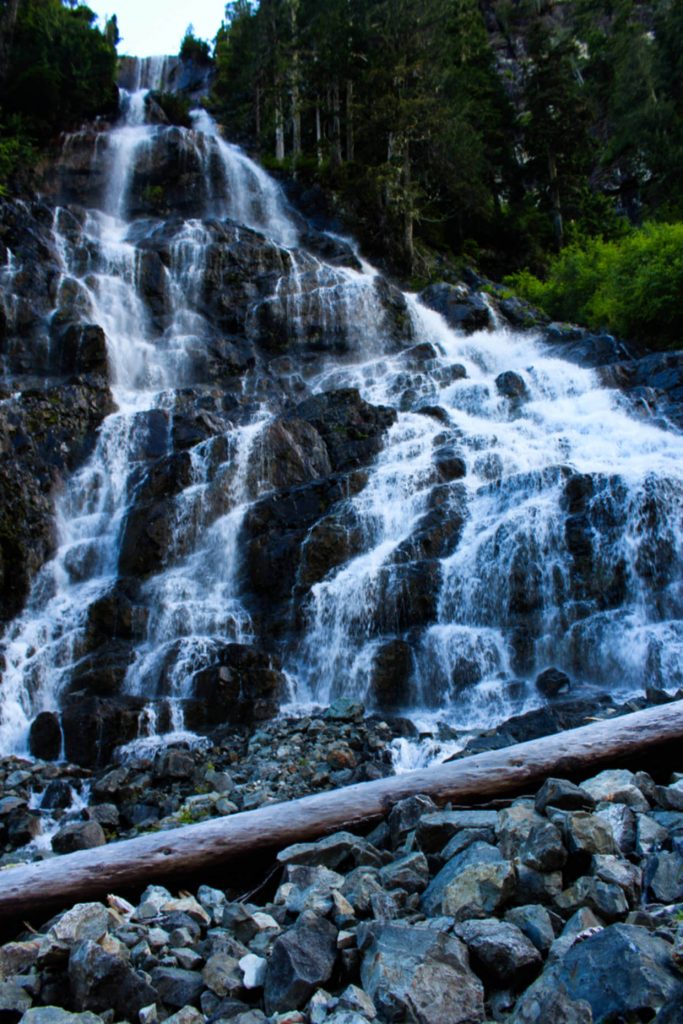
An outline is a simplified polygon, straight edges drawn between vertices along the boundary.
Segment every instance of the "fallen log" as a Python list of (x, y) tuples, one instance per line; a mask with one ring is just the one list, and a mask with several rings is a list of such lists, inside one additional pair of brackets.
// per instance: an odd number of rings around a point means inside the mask
[(0, 919), (27, 918), (34, 913), (115, 892), (203, 872), (241, 857), (314, 839), (343, 828), (347, 829), (384, 817), (395, 803), (414, 794), (428, 794), (437, 804), (470, 802), (500, 796), (539, 784), (548, 776), (563, 776), (595, 771), (615, 760), (647, 752), (658, 746), (683, 738), (683, 700), (497, 750), (372, 782), (367, 782), (170, 830), (0, 871)]

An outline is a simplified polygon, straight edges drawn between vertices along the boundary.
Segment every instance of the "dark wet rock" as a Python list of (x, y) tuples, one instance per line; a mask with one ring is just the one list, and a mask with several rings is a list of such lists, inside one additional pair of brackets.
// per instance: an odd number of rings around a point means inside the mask
[(683, 354), (679, 352), (658, 352), (636, 359), (631, 359), (620, 357), (620, 361), (600, 368), (600, 376), (604, 386), (622, 389), (632, 399), (637, 410), (640, 406), (647, 418), (656, 415), (665, 417), (679, 427), (683, 426)]
[(315, 989), (325, 984), (331, 976), (337, 956), (337, 931), (328, 921), (313, 914), (304, 914), (296, 926), (275, 941), (268, 963), (264, 991), (266, 1012), (271, 1014), (281, 1011), (301, 1008)]
[(593, 810), (596, 802), (588, 791), (567, 780), (561, 779), (547, 778), (535, 798), (535, 808), (541, 814), (545, 812), (548, 806), (556, 807), (565, 810)]
[(62, 734), (58, 715), (54, 712), (40, 712), (31, 724), (29, 735), (29, 748), (32, 756), (49, 761), (57, 760), (60, 756), (62, 744)]
[(538, 690), (546, 697), (555, 697), (571, 688), (571, 681), (568, 675), (564, 672), (554, 667), (550, 667), (542, 672), (536, 677), (535, 684)]
[(519, 990), (530, 982), (541, 969), (542, 959), (536, 947), (516, 925), (492, 918), (468, 921), (455, 925), (454, 932), (468, 947), (473, 967), (481, 979), (495, 987), (513, 986)]
[(674, 852), (660, 851), (650, 857), (646, 863), (645, 872), (645, 881), (650, 898), (662, 903), (673, 903), (683, 899), (683, 859), (678, 851)]
[(342, 504), (338, 509), (315, 524), (304, 538), (300, 551), (300, 564), (296, 578), (296, 587), (306, 591), (315, 583), (325, 578), (331, 571), (361, 552), (365, 540), (360, 520), (352, 508), (346, 504)]
[(538, 905), (527, 905), (513, 908), (505, 912), (505, 921), (515, 925), (533, 944), (544, 957), (548, 952), (555, 938), (555, 932), (551, 916), (546, 907)]
[(410, 682), (414, 669), (414, 658), (412, 646), (405, 640), (395, 638), (381, 644), (377, 649), (373, 662), (369, 689), (373, 705), (381, 709), (395, 709), (410, 704)]
[(146, 703), (142, 698), (118, 697), (109, 699), (96, 697), (80, 692), (72, 692), (65, 702), (61, 716), (65, 755), (71, 762), (85, 767), (108, 764), (115, 748), (136, 738), (139, 734), (141, 717)]
[(470, 968), (465, 947), (456, 938), (429, 930), (396, 925), (370, 927), (366, 941), (361, 970), (363, 988), (373, 1000), (381, 1019), (389, 1021), (415, 1020), (425, 1024), (475, 1024), (484, 1019), (483, 986)]
[(143, 1008), (156, 1000), (157, 994), (154, 988), (130, 966), (126, 959), (106, 951), (94, 942), (87, 940), (74, 947), (69, 958), (69, 981), (74, 1002), (79, 1009), (100, 1012), (113, 1009), (117, 1016), (125, 1017), (132, 1013), (136, 1014)]
[(85, 850), (104, 845), (106, 840), (102, 827), (95, 821), (67, 823), (55, 835), (52, 840), (52, 849), (58, 853), (70, 853), (79, 850)]
[(330, 475), (332, 469), (326, 445), (318, 431), (304, 420), (292, 419), (288, 420), (277, 420), (266, 428), (258, 437), (253, 458), (260, 485), (281, 489), (315, 480)]
[(216, 663), (196, 673), (193, 678), (192, 698), (187, 707), (188, 724), (193, 728), (205, 728), (215, 726), (217, 722), (239, 723), (265, 719), (273, 716), (278, 711), (280, 699), (286, 691), (286, 682), (274, 657), (252, 646), (237, 644), (226, 644), (221, 650)]
[(558, 349), (558, 353), (562, 358), (579, 365), (594, 368), (607, 366), (629, 358), (631, 353), (625, 343), (607, 333), (594, 334), (582, 328), (572, 324), (554, 322), (545, 327), (543, 337), (546, 342)]
[[(159, 966), (153, 969), (151, 973), (152, 984), (159, 999), (170, 1008), (175, 1009), (198, 1004), (199, 997), (204, 987), (204, 982), (201, 974), (196, 972), (180, 968)], [(155, 997), (148, 1002), (156, 1001)]]
[[(547, 969), (522, 998), (513, 1018), (515, 1022), (547, 1019), (557, 991), (564, 991), (572, 1002), (582, 1000), (589, 1003), (595, 1021), (612, 1020), (659, 1009), (674, 993), (679, 983), (679, 976), (673, 966), (669, 944), (638, 926), (616, 924), (573, 946), (560, 962)], [(533, 1004), (540, 1008), (535, 1017), (528, 1015)]]
[(46, 788), (40, 803), (41, 809), (63, 809), (71, 806), (73, 794), (71, 786), (64, 780), (53, 780)]
[(444, 856), (448, 856), (444, 849), (451, 839), (463, 831), (482, 833), (490, 838), (486, 841), (493, 842), (498, 820), (497, 811), (473, 810), (471, 811), (438, 811), (424, 814), (420, 817), (417, 827), (417, 838), (422, 850), (428, 853), (434, 853), (444, 850)]
[(95, 443), (97, 426), (113, 408), (111, 395), (103, 378), (94, 376), (88, 381), (57, 385), (40, 391), (24, 390), (20, 397), (3, 404), (0, 414), (0, 595), (0, 619), (14, 616), (21, 608), (33, 576), (54, 549), (53, 498), (56, 486), (90, 454)]
[(441, 314), (451, 327), (469, 333), (491, 327), (491, 317), (489, 309), (481, 296), (463, 284), (454, 285), (443, 283), (428, 286), (417, 296), (423, 304)]
[(498, 393), (502, 396), (509, 399), (513, 402), (519, 403), (528, 397), (528, 390), (525, 382), (522, 376), (514, 371), (504, 371), (496, 377), (495, 383)]
[(94, 373), (106, 376), (108, 370), (106, 337), (103, 329), (97, 324), (60, 323), (58, 317), (52, 320), (51, 331), (52, 338), (51, 353), (52, 371), (57, 374), (76, 375)]
[(449, 482), (461, 479), (466, 475), (467, 471), (466, 461), (456, 446), (449, 444), (436, 449), (433, 458), (433, 462), (441, 480), (445, 482)]
[(546, 314), (532, 306), (526, 301), (515, 296), (510, 296), (497, 299), (497, 308), (504, 318), (515, 328), (530, 329), (537, 328), (547, 324), (549, 319)]
[(367, 464), (381, 450), (383, 433), (396, 421), (396, 411), (389, 407), (371, 405), (363, 400), (356, 389), (343, 389), (314, 395), (296, 408), (296, 416), (310, 424), (325, 441), (333, 471), (339, 471)]

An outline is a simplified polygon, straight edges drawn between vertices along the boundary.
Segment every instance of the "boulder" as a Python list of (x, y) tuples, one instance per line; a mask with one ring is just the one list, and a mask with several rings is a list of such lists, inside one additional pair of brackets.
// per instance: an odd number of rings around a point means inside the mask
[(382, 439), (385, 432), (396, 420), (396, 411), (390, 407), (370, 405), (362, 399), (357, 389), (348, 388), (314, 395), (296, 407), (295, 417), (310, 424), (323, 439), (327, 448), (332, 469), (336, 472), (367, 464), (382, 448)]
[(52, 840), (52, 849), (57, 853), (70, 853), (80, 850), (92, 849), (105, 844), (106, 838), (99, 822), (91, 821), (69, 823), (61, 827)]
[(270, 1014), (303, 1007), (313, 992), (328, 981), (332, 974), (337, 955), (337, 931), (328, 921), (311, 913), (304, 913), (295, 927), (287, 931), (277, 938), (273, 946), (267, 967), (264, 989), (265, 1011)]
[(546, 697), (554, 697), (570, 689), (571, 685), (571, 681), (568, 675), (562, 671), (554, 667), (550, 667), (542, 672), (536, 677), (535, 684), (538, 690)]
[(418, 299), (426, 306), (441, 314), (449, 325), (457, 330), (461, 330), (468, 334), (478, 330), (487, 329), (492, 326), (490, 311), (481, 295), (471, 290), (464, 284), (453, 285), (442, 282), (428, 286), (418, 295)]
[(99, 1012), (114, 1010), (115, 1015), (124, 1019), (132, 1013), (136, 1015), (145, 1006), (157, 1000), (157, 993), (144, 977), (136, 972), (125, 958), (108, 952), (90, 939), (79, 943), (72, 949), (69, 959), (68, 974), (73, 1002), (78, 1009)]
[(414, 669), (414, 658), (412, 646), (405, 640), (396, 638), (387, 641), (378, 646), (373, 660), (369, 685), (369, 691), (373, 705), (383, 710), (394, 710), (410, 703), (410, 682)]
[(588, 791), (566, 780), (561, 779), (547, 778), (535, 798), (535, 809), (542, 814), (550, 806), (565, 810), (593, 810), (596, 801)]
[(468, 947), (473, 967), (480, 978), (495, 988), (511, 986), (520, 990), (533, 979), (542, 967), (542, 958), (537, 948), (517, 926), (508, 921), (499, 921), (495, 917), (481, 920), (470, 920), (455, 925), (454, 932)]
[(522, 376), (514, 371), (504, 371), (497, 376), (495, 381), (496, 389), (501, 396), (507, 398), (512, 402), (518, 404), (529, 397), (527, 386)]
[(60, 756), (62, 744), (62, 733), (58, 715), (54, 712), (43, 711), (39, 713), (32, 722), (29, 733), (29, 750), (33, 756), (42, 760), (51, 761), (57, 760)]
[(458, 939), (443, 933), (396, 924), (371, 926), (366, 940), (361, 968), (362, 987), (375, 1004), (381, 1020), (392, 1021), (410, 1020), (423, 1024), (474, 1024), (484, 1020), (483, 986), (469, 966), (466, 948)]

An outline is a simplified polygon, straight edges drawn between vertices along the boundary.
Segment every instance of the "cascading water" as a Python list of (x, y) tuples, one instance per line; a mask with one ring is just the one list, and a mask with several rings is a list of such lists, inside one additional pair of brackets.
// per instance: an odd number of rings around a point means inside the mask
[[(420, 716), (439, 714), (461, 727), (488, 726), (543, 700), (530, 681), (549, 664), (565, 670), (578, 682), (629, 693), (683, 685), (683, 436), (632, 416), (620, 396), (600, 387), (596, 374), (558, 359), (538, 339), (500, 327), (463, 338), (411, 296), (388, 295), (378, 275), (349, 250), (342, 263), (327, 262), (322, 237), (311, 242), (273, 179), (221, 136), (206, 111), (193, 112), (193, 129), (147, 123), (148, 91), (165, 87), (169, 66), (152, 59), (128, 69), (122, 123), (92, 141), (92, 176), (103, 183), (84, 214), (56, 207), (52, 234), (60, 263), (52, 321), (67, 316), (103, 327), (116, 411), (103, 422), (93, 454), (68, 482), (57, 504), (58, 550), (37, 576), (27, 607), (5, 632), (0, 749), (22, 749), (35, 712), (58, 707), (70, 691), (91, 687), (100, 653), (108, 652), (107, 687), (151, 703), (140, 715), (140, 731), (182, 726), (182, 710), (198, 673), (219, 661), (226, 647), (271, 643), (245, 576), (245, 521), (278, 483), (262, 452), (274, 419), (304, 395), (356, 387), (367, 402), (397, 409), (397, 417), (366, 477), (333, 506), (327, 519), (344, 536), (343, 555), (301, 596), (275, 640), (295, 702), (328, 701), (341, 693)], [(119, 588), (133, 609), (122, 633), (105, 621), (105, 637), (92, 644), (108, 599)], [(296, 458), (313, 460), (315, 478), (330, 469), (301, 424)], [(217, 349), (238, 367), (228, 381), (210, 378), (210, 353)], [(239, 346), (249, 341), (271, 361), (260, 373)], [(10, 302), (15, 265), (11, 252), (0, 272)], [(322, 512), (298, 546), (312, 546)], [(224, 300), (220, 289), (234, 279), (240, 288)], [(157, 701), (170, 702), (172, 713), (158, 716)]]

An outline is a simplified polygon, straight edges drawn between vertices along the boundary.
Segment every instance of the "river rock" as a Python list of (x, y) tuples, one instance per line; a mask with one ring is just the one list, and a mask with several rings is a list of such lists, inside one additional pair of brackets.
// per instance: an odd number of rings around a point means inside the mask
[(106, 839), (101, 825), (96, 821), (67, 823), (55, 835), (52, 840), (52, 849), (58, 853), (70, 853), (80, 850), (86, 850), (105, 845)]
[(482, 297), (462, 283), (453, 285), (441, 282), (429, 286), (420, 293), (418, 297), (423, 304), (440, 313), (450, 326), (468, 333), (491, 327), (490, 311)]

